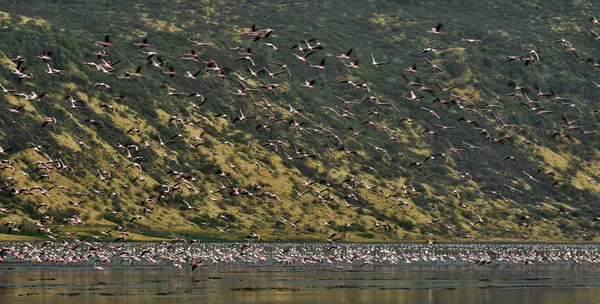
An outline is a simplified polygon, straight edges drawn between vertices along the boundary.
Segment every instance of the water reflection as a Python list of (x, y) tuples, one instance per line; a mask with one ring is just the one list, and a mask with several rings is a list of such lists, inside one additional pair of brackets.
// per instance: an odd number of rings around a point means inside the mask
[(6, 268), (1, 271), (0, 303), (41, 303), (66, 301), (80, 303), (195, 303), (199, 302), (220, 303), (306, 303), (310, 302), (323, 303), (543, 303), (592, 303), (600, 294), (600, 281), (597, 277), (597, 268), (581, 269), (559, 265), (547, 265), (534, 270), (515, 269), (489, 266), (483, 266), (479, 269), (459, 266), (445, 267), (408, 267), (375, 269), (367, 271), (268, 271), (236, 269), (228, 270), (209, 270), (196, 273), (144, 267), (115, 269), (107, 272), (105, 277), (94, 278), (96, 271), (88, 267), (70, 267), (66, 268), (21, 266), (10, 269)]

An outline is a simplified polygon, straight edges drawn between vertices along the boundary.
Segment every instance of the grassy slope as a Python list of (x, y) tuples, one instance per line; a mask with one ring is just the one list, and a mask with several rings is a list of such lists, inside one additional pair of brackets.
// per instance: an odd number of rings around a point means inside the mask
[[(251, 1), (232, 6), (220, 1), (203, 1), (202, 5), (145, 0), (134, 7), (111, 1), (101, 3), (77, 1), (30, 6), (21, 3), (1, 8), (0, 25), (3, 29), (1, 56), (3, 84), (24, 91), (49, 92), (42, 102), (30, 102), (5, 95), (1, 97), (11, 108), (26, 104), (23, 114), (0, 113), (3, 133), (2, 146), (13, 148), (9, 156), (16, 170), (2, 170), (3, 178), (14, 178), (16, 188), (64, 185), (69, 190), (53, 189), (49, 197), (11, 196), (6, 189), (0, 199), (17, 210), (1, 219), (26, 223), (24, 234), (35, 234), (33, 223), (45, 214), (54, 216), (53, 229), (88, 234), (120, 224), (135, 233), (167, 238), (181, 235), (205, 239), (239, 239), (254, 231), (269, 239), (325, 239), (332, 231), (345, 231), (347, 240), (423, 240), (435, 234), (438, 240), (460, 239), (467, 235), (479, 240), (513, 239), (525, 236), (532, 240), (594, 240), (599, 230), (590, 222), (597, 210), (598, 184), (586, 181), (583, 168), (591, 178), (597, 166), (597, 135), (568, 131), (575, 138), (558, 140), (547, 135), (546, 130), (560, 128), (562, 112), (589, 131), (597, 128), (594, 115), (596, 92), (586, 79), (595, 79), (595, 70), (553, 42), (560, 38), (568, 39), (585, 57), (592, 56), (596, 46), (586, 29), (592, 5), (584, 1), (558, 7), (546, 2), (448, 1), (443, 9), (428, 5), (377, 1), (269, 2)], [(265, 91), (246, 98), (229, 94), (238, 87), (232, 74), (227, 81), (204, 73), (198, 81), (182, 78), (169, 78), (145, 63), (145, 57), (132, 43), (148, 36), (154, 49), (179, 72), (198, 70), (202, 66), (178, 59), (193, 46), (187, 38), (213, 42), (216, 46), (197, 48), (202, 60), (212, 59), (238, 73), (248, 76), (247, 63), (233, 61), (239, 57), (231, 47), (252, 47), (256, 64), (277, 71), (271, 60), (288, 63), (294, 77), (280, 75), (273, 80), (264, 76), (248, 81), (251, 86), (275, 81), (283, 87), (276, 99)], [(404, 99), (409, 93), (400, 72), (416, 62), (426, 86), (436, 88), (434, 82), (458, 86), (454, 93), (471, 101), (480, 110), (485, 108), (484, 100), (504, 107), (493, 111), (496, 116), (525, 129), (521, 131), (505, 129), (490, 115), (482, 116), (436, 103), (428, 93), (420, 103)], [(275, 116), (291, 121), (288, 105), (304, 109), (306, 118), (296, 117), (307, 128), (324, 127), (336, 133), (358, 155), (350, 157), (341, 152), (330, 153), (326, 145), (337, 146), (337, 139), (310, 132), (295, 132), (284, 121), (263, 132), (254, 130), (257, 124), (270, 124), (263, 114), (263, 96), (282, 108), (273, 110)], [(555, 114), (536, 117), (517, 101), (506, 96), (512, 89), (505, 84), (512, 78), (531, 89), (528, 95), (534, 99), (537, 84), (546, 92), (551, 88), (583, 109), (581, 114), (549, 99), (541, 102)], [(123, 81), (98, 73), (82, 63), (95, 60), (92, 52), (100, 49), (92, 43), (109, 33), (115, 46), (108, 49), (111, 60), (122, 60), (118, 74), (141, 66), (145, 79)], [(393, 103), (393, 107), (375, 107), (369, 102), (349, 108), (360, 119), (344, 121), (319, 108), (340, 105), (335, 96), (362, 101), (367, 93), (348, 89), (339, 80), (365, 81), (383, 102)], [(168, 170), (192, 173), (197, 179), (188, 185), (205, 192), (197, 195), (186, 189), (161, 200), (143, 220), (128, 223), (133, 216), (141, 214), (140, 200), (158, 196), (156, 185), (177, 182)], [(29, 171), (46, 156), (26, 148), (31, 143), (47, 145), (43, 153), (76, 165), (75, 173), (51, 172), (54, 181), (36, 181), (40, 172), (24, 177), (20, 171)], [(327, 48), (309, 57), (311, 65), (325, 57), (327, 70), (318, 72), (294, 60), (289, 46), (303, 39), (318, 38)], [(447, 139), (460, 149), (462, 140), (484, 147), (482, 151), (468, 151), (446, 162), (429, 163), (422, 168), (409, 167), (410, 162), (448, 149)], [(123, 168), (130, 164), (116, 144), (134, 143), (141, 147), (146, 185), (130, 181), (139, 174), (136, 168)], [(262, 146), (268, 139), (283, 140), (318, 157), (288, 161), (282, 151), (294, 155), (291, 147), (275, 152)], [(281, 48), (276, 52), (242, 34), (252, 24), (277, 30), (269, 40)], [(19, 54), (28, 58), (28, 69), (37, 76), (18, 85), (9, 71), (15, 66), (9, 59)], [(460, 117), (475, 119), (496, 138), (504, 131), (512, 141), (492, 144), (472, 128), (456, 121)], [(536, 48), (542, 61), (530, 66), (505, 62), (507, 55), (525, 55), (524, 48)], [(187, 93), (199, 92), (208, 98), (199, 111), (189, 108), (187, 102), (194, 99), (165, 97), (168, 90)], [(43, 74), (44, 64), (33, 56), (52, 50), (54, 67), (68, 70), (67, 75), (55, 77)], [(314, 186), (334, 199), (321, 202), (309, 193), (299, 199), (294, 190), (305, 191), (304, 181), (327, 181)], [(393, 129), (398, 140), (390, 142), (386, 133), (361, 125), (368, 113), (375, 110), (382, 114), (367, 118)], [(438, 55), (424, 55), (448, 73), (432, 73), (418, 53), (424, 46), (439, 49)], [(351, 48), (362, 69), (349, 71), (335, 56)], [(231, 123), (213, 116), (221, 112), (235, 118), (239, 111), (259, 117), (247, 123)], [(252, 197), (232, 196), (229, 189), (217, 193), (221, 185), (245, 188), (256, 194)], [(183, 133), (189, 137), (165, 148), (158, 145), (158, 133), (164, 138)], [(168, 121), (172, 115), (196, 121), (203, 115), (211, 122), (191, 126)], [(64, 96), (69, 93), (85, 101), (85, 110), (70, 109)], [(186, 143), (204, 131), (205, 144), (196, 151), (188, 150)], [(64, 220), (79, 212), (86, 226), (64, 226)], [(370, 65), (370, 53), (391, 64), (374, 70)], [(107, 183), (95, 177), (97, 168), (110, 171), (114, 178)], [(45, 115), (58, 118), (58, 126), (39, 129)], [(445, 24), (442, 37), (424, 31), (441, 21)], [(359, 198), (351, 209), (344, 206), (343, 197), (352, 193)], [(374, 152), (367, 142), (387, 149), (392, 160)], [(466, 220), (477, 221), (477, 213), (490, 222), (473, 229)], [(464, 38), (485, 39), (481, 48), (459, 41)], [(366, 183), (351, 189), (342, 181), (351, 177)], [(421, 192), (404, 196), (401, 185), (412, 185)], [(433, 109), (442, 117), (439, 121), (420, 109), (421, 105)], [(101, 121), (100, 127), (78, 123), (87, 117)], [(410, 209), (385, 196), (393, 194), (410, 203)], [(557, 173), (553, 176), (535, 175), (540, 166)], [(93, 88), (95, 81), (111, 84), (110, 91)], [(114, 102), (110, 98), (124, 93), (132, 102)], [(135, 125), (144, 131), (141, 136), (124, 134)], [(69, 205), (70, 201), (86, 200), (83, 211)], [(232, 175), (228, 180), (214, 175), (218, 167)], [(315, 91), (298, 85), (315, 78)], [(99, 105), (110, 102), (117, 110), (114, 115)], [(183, 199), (199, 207), (200, 211), (187, 211)], [(390, 224), (390, 231), (375, 227), (375, 220)], [(72, 139), (83, 140), (94, 149), (80, 148)], [(280, 200), (257, 195), (265, 190), (276, 194)], [(348, 127), (366, 131), (353, 139)], [(528, 181), (522, 170), (534, 175), (540, 184)], [(440, 133), (434, 137), (421, 133), (426, 127)], [(458, 126), (444, 133), (435, 124)], [(51, 210), (34, 208), (41, 202), (51, 203)], [(514, 186), (525, 193), (510, 192), (504, 184)], [(465, 171), (473, 175), (473, 182), (460, 177)], [(108, 210), (122, 211), (118, 216), (106, 216)], [(575, 211), (576, 216), (559, 212), (559, 208)], [(298, 230), (281, 220), (297, 221)], [(75, 192), (88, 192), (88, 197), (76, 198)], [(399, 119), (408, 116), (415, 122), (406, 124)], [(214, 227), (229, 227), (225, 235)], [(501, 191), (506, 200), (489, 192)], [(449, 100), (450, 93), (434, 95)], [(229, 222), (219, 218), (220, 213), (229, 216)], [(510, 154), (517, 162), (503, 161)], [(370, 192), (364, 185), (379, 186)], [(460, 202), (452, 190), (460, 191)], [(429, 220), (442, 219), (432, 226)], [(522, 220), (527, 214), (535, 220)], [(367, 166), (380, 170), (374, 174)], [(263, 164), (260, 171), (254, 162)], [(113, 191), (120, 195), (107, 197)]]

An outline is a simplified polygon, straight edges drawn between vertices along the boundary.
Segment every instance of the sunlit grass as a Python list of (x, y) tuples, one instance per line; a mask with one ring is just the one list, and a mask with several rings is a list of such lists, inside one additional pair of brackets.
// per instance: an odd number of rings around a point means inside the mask
[[(36, 161), (67, 156), (76, 166), (77, 174), (50, 171), (54, 183), (69, 186), (69, 191), (51, 191), (50, 196), (2, 197), (4, 206), (16, 200), (17, 211), (1, 218), (33, 225), (46, 210), (31, 211), (38, 203), (50, 201), (54, 212), (63, 216), (52, 226), (85, 235), (116, 225), (111, 219), (126, 225), (135, 240), (165, 240), (179, 235), (204, 236), (208, 239), (238, 241), (254, 230), (267, 239), (300, 239), (323, 242), (336, 229), (346, 233), (345, 241), (422, 241), (435, 235), (438, 240), (464, 240), (467, 233), (477, 240), (513, 240), (524, 234), (535, 240), (565, 239), (569, 232), (554, 213), (559, 203), (584, 213), (580, 218), (563, 219), (572, 226), (581, 225), (595, 238), (596, 228), (585, 227), (596, 207), (593, 202), (600, 188), (572, 166), (580, 164), (593, 179), (599, 163), (583, 150), (597, 148), (578, 139), (553, 140), (544, 135), (547, 128), (559, 128), (561, 104), (543, 99), (543, 105), (556, 112), (556, 118), (533, 118), (526, 108), (507, 98), (506, 79), (513, 78), (529, 88), (539, 83), (575, 100), (591, 100), (584, 80), (593, 78), (593, 69), (562, 61), (564, 50), (548, 41), (565, 37), (585, 54), (592, 53), (593, 42), (586, 29), (588, 2), (575, 1), (558, 16), (537, 0), (522, 4), (537, 14), (511, 7), (510, 17), (499, 2), (493, 12), (484, 12), (483, 4), (473, 3), (468, 19), (459, 2), (450, 1), (443, 14), (429, 10), (424, 20), (422, 4), (399, 5), (387, 2), (384, 10), (371, 3), (352, 1), (345, 3), (240, 3), (234, 6), (225, 1), (204, 1), (199, 6), (180, 1), (155, 8), (146, 2), (129, 7), (116, 3), (108, 8), (90, 4), (88, 13), (64, 4), (64, 14), (55, 14), (57, 6), (49, 3), (43, 10), (32, 7), (13, 12), (10, 7), (0, 14), (0, 21), (9, 28), (0, 57), (6, 80), (1, 83), (24, 92), (49, 90), (42, 103), (3, 94), (6, 107), (26, 106), (18, 116), (3, 112), (6, 134), (0, 138), (2, 146), (23, 147), (21, 133), (34, 143), (53, 142), (42, 154), (28, 149), (9, 154), (16, 171), (5, 169), (1, 177), (15, 178), (14, 188), (50, 187), (52, 183), (23, 175)], [(181, 54), (195, 48), (201, 60), (213, 59), (228, 69), (229, 81), (216, 78), (210, 70), (194, 81), (178, 77), (168, 78), (146, 63), (146, 55), (131, 44), (147, 36), (160, 57), (178, 72), (203, 68), (201, 63), (181, 62)], [(240, 87), (229, 72), (248, 75), (247, 62), (234, 62), (238, 51), (232, 47), (253, 48), (256, 71), (263, 66), (277, 72), (271, 60), (288, 63), (294, 76), (281, 75), (269, 80), (264, 73), (247, 81), (249, 88), (277, 82), (281, 85), (278, 96), (253, 92), (249, 98), (230, 94)], [(404, 100), (408, 91), (399, 73), (414, 61), (421, 75), (407, 75), (437, 90), (433, 81), (459, 87), (438, 97), (445, 99), (458, 94), (474, 104), (462, 108), (431, 103), (437, 92), (418, 103)], [(92, 42), (109, 33), (115, 46), (106, 49), (111, 60), (123, 60), (114, 76), (106, 76), (80, 63), (95, 60), (91, 53), (100, 47)], [(357, 115), (356, 121), (342, 120), (331, 113), (322, 115), (320, 106), (341, 105), (334, 95), (361, 101), (372, 92), (394, 107), (382, 109), (367, 102), (348, 108)], [(321, 73), (300, 63), (291, 55), (291, 44), (314, 38), (324, 43), (327, 49), (308, 58), (311, 65), (326, 57), (327, 70)], [(446, 139), (462, 149), (461, 139), (483, 147), (485, 151), (465, 151), (461, 162), (454, 154), (449, 162), (428, 162), (422, 169), (407, 165), (448, 148)], [(499, 127), (493, 115), (462, 112), (470, 108), (483, 112), (483, 99), (505, 106), (493, 114), (527, 129), (522, 132)], [(52, 79), (43, 74), (45, 64), (33, 56), (52, 49), (57, 58), (50, 64), (69, 68), (69, 74)], [(262, 145), (268, 140), (281, 139), (318, 156), (314, 158), (288, 160), (283, 152), (296, 157), (292, 147), (277, 151)], [(474, 119), (494, 136), (504, 132), (512, 137), (510, 142), (491, 143), (469, 125), (455, 122), (459, 116)], [(141, 200), (161, 195), (159, 184), (178, 184), (184, 189), (150, 207), (154, 210), (143, 214)], [(16, 65), (10, 61), (17, 53), (27, 56), (26, 68), (36, 76), (17, 85), (10, 72)], [(202, 93), (209, 99), (199, 110), (186, 107), (190, 99), (166, 97), (165, 91)], [(537, 48), (543, 60), (527, 67), (522, 63), (505, 63), (506, 55), (526, 55), (528, 46)], [(135, 144), (146, 158), (141, 164), (144, 172), (129, 166), (132, 160), (119, 144)], [(323, 126), (338, 134), (348, 149), (358, 150), (356, 155), (327, 151), (338, 144), (338, 140), (313, 130)], [(452, 73), (432, 72), (417, 52), (430, 45), (440, 51), (434, 56), (425, 56)], [(351, 48), (361, 70), (349, 70), (334, 56)], [(275, 28), (276, 32), (268, 39), (255, 42), (246, 33), (254, 23), (259, 29)], [(533, 173), (540, 167), (553, 168), (559, 176), (534, 175), (541, 181), (539, 185), (526, 180), (521, 171)], [(141, 64), (144, 80), (120, 81), (113, 78)], [(346, 89), (340, 80), (367, 81), (373, 92)], [(240, 109), (256, 117), (244, 123), (218, 118), (214, 114), (238, 115)], [(387, 133), (361, 124), (367, 119), (392, 128), (398, 140), (390, 141)], [(545, 204), (534, 204), (501, 187), (504, 183), (525, 191), (524, 197), (543, 198)], [(491, 221), (488, 227), (473, 228), (465, 221), (476, 213)], [(64, 220), (80, 211), (88, 224), (81, 226), (64, 225)], [(211, 121), (192, 126), (169, 120), (174, 116), (198, 121), (201, 114)], [(520, 215), (533, 214), (537, 218), (532, 232), (521, 225)], [(89, 192), (84, 208), (73, 208), (69, 201), (78, 201), (74, 192)], [(84, 109), (69, 109), (66, 93), (84, 100)], [(375, 70), (370, 65), (370, 52), (391, 64)], [(534, 28), (514, 20), (539, 20), (539, 15), (550, 16), (548, 21)], [(391, 161), (365, 144), (370, 141), (391, 151)], [(168, 170), (193, 174), (195, 181), (179, 181)], [(214, 47), (193, 47), (186, 38), (215, 42)], [(420, 193), (402, 194), (402, 184), (419, 184)], [(59, 116), (58, 126), (39, 127), (46, 116)], [(424, 32), (440, 21), (444, 22), (443, 36)], [(460, 41), (460, 37), (484, 39), (481, 49)], [(297, 89), (300, 82), (317, 78), (317, 89)], [(191, 150), (192, 137), (204, 132), (205, 144)], [(93, 90), (93, 82), (108, 81), (113, 88), (107, 91)], [(524, 155), (516, 165), (501, 161), (507, 154)], [(574, 116), (587, 129), (596, 123), (593, 117)], [(233, 187), (251, 190), (253, 197), (231, 195)], [(432, 108), (441, 115), (440, 121), (433, 120), (420, 106)], [(304, 110), (306, 118), (288, 112), (287, 103)], [(112, 180), (103, 182), (96, 174), (99, 169), (111, 172)], [(457, 125), (457, 129), (442, 133), (432, 124)], [(102, 127), (79, 123), (87, 117), (102, 121)], [(355, 139), (349, 136), (348, 126), (366, 131)], [(282, 108), (263, 109), (263, 96)], [(118, 102), (109, 99), (123, 93), (134, 101)], [(508, 202), (485, 191), (502, 189)], [(305, 131), (291, 130), (291, 121), (303, 122)], [(131, 181), (139, 174), (148, 180), (146, 187)], [(392, 225), (390, 232), (375, 226), (375, 220)], [(180, 133), (172, 144), (160, 146), (158, 135), (165, 141)], [(271, 41), (281, 48), (275, 52), (261, 43)], [(357, 186), (342, 181), (350, 177), (365, 182)], [(409, 209), (394, 198), (383, 198), (392, 194), (412, 205)], [(202, 209), (187, 211), (183, 199)], [(101, 14), (111, 28), (95, 24)], [(459, 178), (466, 171), (473, 173), (474, 181)], [(105, 215), (115, 208), (123, 212), (114, 218)], [(124, 133), (135, 127), (143, 130), (142, 135)], [(224, 213), (236, 218), (231, 223), (218, 217)], [(267, 124), (273, 127), (256, 133), (254, 127)], [(298, 231), (281, 221), (298, 221)], [(426, 127), (438, 132), (437, 136), (421, 133)], [(536, 143), (528, 147), (520, 145), (526, 137)], [(582, 103), (584, 114), (592, 111), (594, 106)], [(227, 178), (216, 175), (218, 168), (232, 175)], [(116, 107), (116, 113), (100, 106), (106, 103)], [(211, 227), (199, 226), (198, 220), (213, 222)], [(217, 227), (232, 227), (226, 234), (217, 231)], [(275, 193), (279, 199), (259, 195), (266, 192)], [(142, 214), (145, 218), (130, 223), (131, 217)], [(456, 189), (464, 196), (460, 202), (452, 191)], [(63, 31), (51, 31), (53, 24), (60, 24)], [(563, 183), (555, 188), (544, 184), (557, 181)], [(413, 118), (413, 123), (399, 122), (405, 116)], [(330, 199), (317, 200), (317, 190)], [(369, 111), (382, 111), (382, 115), (366, 116)], [(283, 120), (277, 124), (270, 121), (270, 115)], [(108, 198), (110, 192), (120, 193), (118, 198)], [(306, 23), (305, 14), (318, 23)], [(300, 198), (295, 191), (310, 191)], [(90, 149), (76, 143), (77, 139), (89, 145)], [(318, 182), (307, 188), (303, 181)], [(515, 230), (510, 234), (503, 233), (503, 228)], [(379, 186), (372, 192), (365, 185)], [(440, 217), (440, 224), (428, 223)], [(323, 223), (335, 221), (335, 228)], [(348, 194), (360, 196), (356, 202)], [(457, 17), (448, 21), (447, 13)], [(442, 223), (456, 227), (448, 230)], [(72, 13), (82, 18), (68, 18)]]

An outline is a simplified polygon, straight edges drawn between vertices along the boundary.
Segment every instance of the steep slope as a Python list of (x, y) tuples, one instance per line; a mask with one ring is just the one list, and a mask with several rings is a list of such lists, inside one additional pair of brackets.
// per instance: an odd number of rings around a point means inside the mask
[[(140, 1), (132, 6), (116, 1), (50, 1), (40, 4), (19, 3), (0, 8), (2, 85), (18, 92), (0, 95), (6, 108), (21, 110), (0, 112), (3, 154), (2, 222), (22, 224), (19, 234), (67, 237), (61, 232), (95, 235), (119, 225), (112, 238), (126, 230), (139, 240), (146, 236), (212, 239), (241, 239), (254, 232), (266, 239), (419, 240), (492, 240), (526, 238), (533, 240), (595, 240), (599, 231), (594, 221), (598, 207), (596, 114), (597, 73), (592, 63), (583, 60), (593, 56), (596, 44), (592, 32), (600, 32), (600, 27), (590, 21), (594, 6), (584, 0), (560, 7), (544, 1), (517, 2), (448, 1), (443, 8), (427, 4), (348, 0), (311, 3), (289, 1), (265, 2), (249, 1), (234, 6), (222, 1), (202, 1), (201, 5), (176, 1)], [(101, 46), (106, 34), (111, 45)], [(39, 100), (30, 92), (45, 93)], [(27, 60), (18, 65), (17, 54)], [(49, 51), (50, 59), (37, 58)]]

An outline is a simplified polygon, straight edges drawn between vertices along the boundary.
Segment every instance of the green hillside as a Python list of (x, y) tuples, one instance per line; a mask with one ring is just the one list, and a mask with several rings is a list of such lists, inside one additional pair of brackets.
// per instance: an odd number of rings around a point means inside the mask
[(599, 237), (598, 130), (600, 78), (595, 63), (600, 23), (590, 21), (595, 9), (590, 1), (444, 1), (443, 5), (410, 1), (242, 1), (135, 1), (66, 1), (12, 1), (0, 6), (0, 81), (6, 92), (0, 94), (1, 211), (0, 224), (7, 224), (0, 239), (95, 237), (140, 240), (181, 238), (206, 240), (240, 240), (257, 233), (265, 240), (370, 241), (441, 241), (462, 240), (595, 241)]

